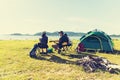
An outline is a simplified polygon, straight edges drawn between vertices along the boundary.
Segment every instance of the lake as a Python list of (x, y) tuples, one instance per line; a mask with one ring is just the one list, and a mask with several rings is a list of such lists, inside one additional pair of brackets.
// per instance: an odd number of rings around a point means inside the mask
[[(23, 36), (11, 35), (3, 34), (5, 35), (0, 35), (0, 40), (35, 40), (40, 38), (42, 36)], [(81, 37), (82, 36), (72, 36), (68, 37), (72, 40), (75, 39), (79, 40)], [(59, 36), (49, 36), (48, 35), (49, 39), (53, 40), (51, 39), (55, 40), (53, 39), (59, 39)], [(113, 39), (120, 39), (120, 37), (110, 37)]]

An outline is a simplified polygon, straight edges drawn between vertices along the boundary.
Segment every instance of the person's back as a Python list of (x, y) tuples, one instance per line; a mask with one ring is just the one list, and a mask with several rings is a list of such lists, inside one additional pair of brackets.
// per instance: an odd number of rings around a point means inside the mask
[(63, 34), (66, 36), (66, 40), (68, 44), (71, 44), (71, 42), (67, 34)]
[(47, 46), (48, 42), (48, 38), (45, 33), (44, 35), (43, 33), (41, 40), (40, 38), (40, 42), (39, 47), (44, 48), (48, 48), (48, 44)]
[(48, 41), (48, 37), (47, 36), (43, 36), (40, 42), (42, 43), (40, 44), (44, 44), (47, 45)]

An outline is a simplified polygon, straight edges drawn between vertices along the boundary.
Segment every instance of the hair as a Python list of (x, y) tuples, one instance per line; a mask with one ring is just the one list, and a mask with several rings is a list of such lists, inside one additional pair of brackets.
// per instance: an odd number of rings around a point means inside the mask
[(43, 32), (42, 35), (42, 37), (46, 36), (46, 32)]
[(61, 31), (58, 33), (65, 34), (63, 33), (65, 32)]

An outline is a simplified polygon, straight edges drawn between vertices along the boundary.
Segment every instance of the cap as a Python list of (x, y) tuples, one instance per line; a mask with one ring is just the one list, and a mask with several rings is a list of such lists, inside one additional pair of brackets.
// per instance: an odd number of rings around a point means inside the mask
[(64, 34), (64, 32), (63, 31), (61, 31), (57, 33), (61, 33)]

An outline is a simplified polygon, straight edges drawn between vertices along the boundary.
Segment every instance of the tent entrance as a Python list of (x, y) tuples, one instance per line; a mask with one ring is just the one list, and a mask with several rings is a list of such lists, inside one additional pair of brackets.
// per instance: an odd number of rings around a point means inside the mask
[(86, 48), (88, 50), (103, 50), (102, 42), (100, 38), (96, 36), (90, 36), (86, 38), (87, 42), (88, 47), (87, 45)]

